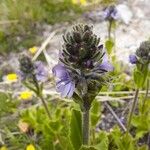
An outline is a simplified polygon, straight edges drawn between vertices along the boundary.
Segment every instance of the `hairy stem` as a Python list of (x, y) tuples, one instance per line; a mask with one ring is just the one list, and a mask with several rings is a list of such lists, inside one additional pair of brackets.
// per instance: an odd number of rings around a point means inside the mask
[(42, 90), (40, 87), (40, 86), (37, 80), (36, 79), (35, 75), (33, 75), (33, 79), (35, 86), (37, 90), (36, 95), (37, 93), (37, 95), (40, 99), (41, 100), (44, 107), (45, 111), (47, 114), (50, 120), (51, 120), (51, 116), (46, 102), (43, 97)]
[(138, 99), (139, 89), (137, 89), (135, 93), (134, 101), (133, 102), (129, 116), (128, 122), (127, 125), (127, 133), (129, 133), (131, 122), (133, 114), (135, 110)]
[(83, 145), (88, 145), (89, 143), (89, 131), (90, 133), (89, 128), (89, 113), (90, 109), (87, 109), (83, 111), (82, 118), (82, 125), (83, 139)]
[(147, 78), (147, 82), (146, 93), (143, 101), (142, 108), (142, 114), (144, 111), (144, 109), (147, 98), (148, 97), (149, 87), (150, 80), (148, 79)]
[(42, 95), (40, 96), (39, 97), (42, 102), (45, 109), (45, 111), (47, 114), (47, 115), (51, 121), (51, 117), (47, 104)]

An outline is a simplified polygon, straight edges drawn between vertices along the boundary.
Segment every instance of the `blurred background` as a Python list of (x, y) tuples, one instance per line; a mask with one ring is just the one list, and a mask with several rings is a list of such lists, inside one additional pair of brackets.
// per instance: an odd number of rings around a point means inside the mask
[[(20, 115), (19, 111), (38, 104), (37, 99), (33, 97), (34, 101), (24, 102), (20, 102), (20, 98), (18, 101), (18, 96), (24, 89), (20, 84), (20, 82), (14, 83), (8, 83), (5, 81), (7, 74), (11, 74), (10, 79), (17, 78), (14, 73), (18, 72), (19, 65), (18, 61), (22, 53), (29, 55), (32, 59), (46, 41), (46, 54), (41, 53), (40, 57), (38, 57), (38, 60), (43, 60), (48, 69), (51, 78), (50, 79), (53, 86), (51, 89), (49, 81), (47, 82), (49, 91), (55, 91), (53, 78), (51, 72), (52, 67), (57, 63), (59, 51), (62, 49), (62, 35), (67, 31), (75, 24), (81, 23), (91, 25), (93, 25), (94, 34), (101, 38), (101, 44), (105, 44), (105, 42), (108, 38), (108, 21), (104, 20), (103, 15), (103, 10), (110, 5), (115, 5), (121, 17), (116, 22), (115, 28), (112, 32), (112, 36), (114, 40), (112, 59), (113, 65), (115, 66), (115, 70), (113, 74), (114, 78), (112, 85), (109, 85), (109, 88), (104, 87), (103, 91), (113, 91), (117, 92), (124, 91), (129, 91), (128, 98), (129, 99), (133, 98), (133, 94), (135, 89), (132, 76), (133, 65), (129, 64), (129, 55), (135, 52), (135, 51), (142, 41), (150, 39), (150, 0), (0, 0), (0, 131), (4, 131), (0, 135), (0, 146), (8, 142), (10, 147), (13, 145), (15, 147), (9, 150), (16, 150), (19, 146), (19, 150), (23, 150), (20, 147), (30, 142), (29, 138), (19, 133), (17, 125), (20, 120)], [(111, 129), (112, 125), (116, 124), (115, 119), (110, 115), (112, 114), (106, 112), (106, 119), (102, 122), (105, 126), (107, 121), (109, 126), (103, 129)], [(129, 104), (125, 105), (123, 102), (122, 108), (119, 108), (119, 113), (120, 118), (128, 111)], [(50, 109), (53, 113), (59, 102), (51, 104), (54, 105)], [(45, 120), (45, 115), (38, 124), (36, 118), (34, 123), (39, 125), (43, 124), (43, 120)], [(50, 95), (48, 99), (59, 100), (58, 95), (56, 98)], [(29, 113), (23, 115), (30, 121)], [(119, 107), (118, 103), (113, 103), (115, 108)], [(124, 113), (120, 113), (124, 108), (127, 111)], [(25, 100), (26, 98), (26, 94), (30, 97), (30, 93), (25, 93)], [(53, 33), (53, 36), (50, 40), (49, 38)], [(122, 96), (126, 96), (123, 92)], [(109, 98), (114, 99), (114, 96)], [(66, 106), (63, 102), (63, 107)], [(43, 138), (40, 134), (41, 140)], [(47, 60), (43, 57), (46, 56)], [(40, 114), (43, 114), (42, 110)], [(30, 122), (33, 122), (32, 118)], [(62, 112), (63, 116), (64, 112)], [(42, 142), (42, 144), (46, 141)], [(61, 142), (66, 143), (68, 142)]]
[[(56, 25), (56, 29), (57, 28), (56, 24), (60, 25), (65, 22), (70, 23), (81, 16), (82, 14), (91, 9), (95, 7), (96, 7), (97, 3), (99, 5), (104, 1), (98, 0), (1, 0), (0, 3), (0, 44), (0, 53), (10, 52), (15, 51), (22, 50), (25, 48), (27, 48), (37, 44), (40, 44), (43, 39), (43, 34), (46, 29), (47, 32), (52, 31), (48, 29)], [(108, 4), (109, 0), (103, 0), (107, 2)]]

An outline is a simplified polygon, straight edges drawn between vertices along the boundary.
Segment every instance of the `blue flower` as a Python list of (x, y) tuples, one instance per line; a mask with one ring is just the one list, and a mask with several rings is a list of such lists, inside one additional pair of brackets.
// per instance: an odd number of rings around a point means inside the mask
[(117, 20), (119, 17), (117, 10), (115, 7), (116, 6), (110, 6), (106, 8), (105, 8), (103, 12), (103, 18), (106, 20)]
[(129, 56), (129, 60), (131, 64), (136, 64), (138, 60), (136, 56), (137, 55), (132, 54)]
[(54, 75), (55, 76), (59, 79), (58, 80), (56, 83), (56, 88), (57, 92), (61, 93), (62, 98), (63, 97), (66, 97), (71, 98), (75, 90), (75, 83), (71, 78), (68, 71), (67, 70), (63, 65), (59, 64), (57, 64), (52, 70), (52, 71)]
[(109, 63), (108, 57), (106, 53), (106, 51), (104, 55), (101, 63), (96, 63), (95, 68), (94, 66), (93, 72), (101, 73), (102, 74), (108, 72), (110, 72), (114, 70), (114, 66), (113, 68), (112, 64)]
[(98, 64), (98, 68), (101, 70), (103, 70), (107, 72), (115, 70), (114, 69), (114, 67), (109, 63), (107, 54), (105, 52), (105, 56), (104, 54), (102, 62), (99, 66)]
[(35, 74), (37, 81), (44, 82), (47, 80), (48, 76), (48, 72), (46, 68), (41, 61), (36, 61), (38, 62), (35, 62), (34, 66), (35, 68), (34, 72), (35, 70)]

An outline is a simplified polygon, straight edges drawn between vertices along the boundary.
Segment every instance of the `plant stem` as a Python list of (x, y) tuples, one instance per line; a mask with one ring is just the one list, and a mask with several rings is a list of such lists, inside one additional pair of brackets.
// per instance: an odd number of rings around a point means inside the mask
[(146, 101), (148, 96), (149, 88), (149, 84), (150, 80), (148, 79), (147, 78), (147, 82), (146, 93), (143, 101), (142, 108), (142, 114), (144, 111), (144, 109)]
[(111, 37), (111, 33), (112, 25), (112, 21), (109, 21), (108, 30), (108, 38), (110, 41)]
[(134, 101), (133, 102), (129, 116), (129, 119), (127, 125), (127, 133), (129, 133), (131, 122), (133, 114), (135, 110), (138, 99), (139, 89), (137, 89), (135, 93)]
[(45, 109), (45, 111), (47, 114), (50, 120), (51, 120), (51, 116), (47, 105), (42, 95), (39, 96), (39, 97), (42, 102)]
[(87, 109), (83, 111), (82, 118), (82, 125), (83, 139), (83, 145), (88, 145), (89, 143), (89, 113), (90, 109)]
[(41, 100), (47, 114), (50, 120), (51, 120), (51, 116), (46, 102), (43, 97), (42, 91), (43, 91), (40, 87), (40, 85), (39, 85), (37, 80), (36, 79), (35, 75), (33, 75), (33, 79), (35, 86), (37, 90), (36, 95), (37, 93), (37, 95), (40, 99)]

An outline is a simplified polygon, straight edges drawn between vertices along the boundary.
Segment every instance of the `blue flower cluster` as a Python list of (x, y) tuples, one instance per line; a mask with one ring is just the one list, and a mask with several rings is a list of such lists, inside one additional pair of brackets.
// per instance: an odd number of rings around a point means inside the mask
[[(92, 28), (86, 25), (84, 26), (80, 25), (75, 27), (74, 28), (71, 35), (71, 33), (67, 34), (64, 38), (64, 44), (63, 48), (65, 48), (61, 51), (61, 55), (59, 59), (60, 61), (53, 69), (52, 71), (54, 75), (57, 79), (56, 84), (56, 88), (59, 93), (61, 93), (62, 98), (63, 97), (68, 97), (68, 98), (72, 97), (75, 92), (80, 93), (79, 95), (85, 95), (90, 92), (91, 87), (99, 87), (98, 91), (102, 85), (104, 81), (104, 77), (106, 73), (113, 70), (113, 66), (109, 63), (107, 54), (102, 45), (99, 46), (99, 39), (92, 32)], [(99, 83), (99, 85), (96, 84)]]

